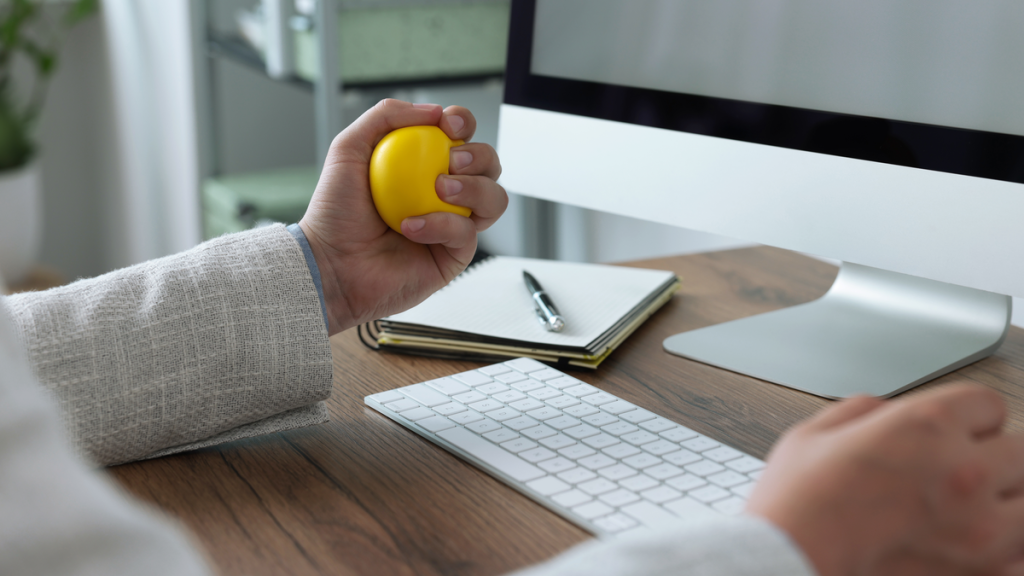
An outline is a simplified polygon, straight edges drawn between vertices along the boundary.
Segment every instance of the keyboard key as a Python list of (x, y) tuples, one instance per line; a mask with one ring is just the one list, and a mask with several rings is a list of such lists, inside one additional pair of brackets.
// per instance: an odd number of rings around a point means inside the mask
[(427, 385), (446, 395), (451, 396), (467, 392), (471, 390), (468, 386), (448, 377), (438, 379), (426, 382)]
[(585, 457), (584, 457), (577, 460), (577, 464), (585, 467), (591, 470), (598, 470), (602, 468), (610, 466), (616, 463), (615, 460), (603, 454), (597, 454)]
[(504, 384), (497, 382), (494, 382), (477, 387), (477, 390), (486, 394), (493, 395), (505, 391), (509, 390), (510, 388)]
[(594, 479), (598, 476), (593, 472), (584, 468), (577, 467), (570, 470), (557, 474), (559, 478), (571, 484), (576, 484)]
[(666, 461), (678, 466), (683, 466), (697, 462), (703, 459), (701, 456), (688, 450), (683, 449), (679, 451), (663, 455), (662, 458)]
[(572, 507), (592, 500), (592, 498), (579, 490), (574, 489), (552, 496), (551, 499), (555, 502), (564, 507)]
[(466, 425), (465, 428), (477, 434), (481, 434), (502, 428), (500, 424), (490, 419), (484, 418), (485, 419)]
[(631, 444), (639, 446), (658, 440), (658, 436), (645, 431), (638, 431), (626, 434), (623, 434), (620, 439)]
[(724, 466), (705, 460), (685, 466), (686, 470), (694, 474), (705, 477), (725, 470)]
[(658, 480), (664, 480), (683, 474), (683, 470), (671, 464), (665, 463), (664, 463), (644, 469), (644, 473)]
[(628, 444), (620, 444), (602, 449), (601, 451), (615, 458), (620, 459), (640, 453), (640, 449)]
[(582, 398), (583, 402), (590, 404), (594, 406), (599, 406), (617, 400), (615, 396), (602, 392), (586, 396)]
[(525, 438), (517, 438), (506, 442), (502, 442), (500, 446), (511, 452), (517, 453), (538, 447), (537, 443)]
[(521, 430), (521, 434), (526, 437), (536, 440), (538, 440), (558, 434), (555, 430), (543, 425), (533, 427)]
[(576, 467), (575, 463), (563, 457), (557, 457), (552, 459), (546, 460), (538, 464), (539, 467), (550, 473), (557, 473), (572, 469)]
[(624, 434), (635, 432), (639, 430), (636, 426), (627, 422), (618, 421), (618, 422), (601, 427), (601, 429), (609, 434), (620, 436)]
[(500, 422), (506, 420), (519, 417), (523, 413), (511, 408), (506, 407), (484, 413), (486, 416), (492, 419)]
[(694, 499), (687, 497), (686, 497), (666, 503), (664, 507), (681, 518), (688, 519), (688, 520), (706, 518), (720, 518), (720, 514), (711, 508)]
[(643, 469), (662, 463), (661, 459), (652, 455), (643, 453), (626, 458), (621, 461), (637, 469)]
[(598, 495), (618, 489), (618, 487), (615, 483), (603, 478), (597, 478), (577, 485), (578, 489), (592, 496)]
[(657, 433), (661, 433), (677, 427), (677, 425), (666, 419), (658, 416), (657, 418), (640, 423), (640, 427), (650, 432)]
[(673, 500), (682, 497), (683, 493), (666, 486), (661, 486), (641, 492), (640, 496), (652, 502), (659, 504)]
[(544, 496), (549, 496), (569, 490), (571, 486), (556, 478), (549, 476), (526, 483), (526, 486)]
[(680, 426), (660, 433), (661, 436), (666, 439), (675, 442), (680, 442), (697, 437), (697, 433), (685, 427)]
[(659, 483), (655, 480), (643, 474), (619, 481), (619, 485), (631, 491), (638, 492), (657, 486)]
[(503, 422), (504, 425), (512, 429), (517, 431), (536, 426), (540, 423), (536, 420), (527, 416), (521, 416), (516, 418)]
[(643, 409), (639, 409), (623, 413), (618, 415), (620, 419), (633, 423), (642, 423), (657, 418), (655, 414)]
[(456, 414), (467, 410), (466, 406), (460, 403), (454, 402), (434, 407), (434, 411), (442, 415), (448, 416)]
[(472, 410), (467, 410), (465, 411), (449, 417), (454, 422), (465, 425), (474, 422), (478, 421), (484, 418), (482, 415)]
[(508, 441), (520, 438), (519, 434), (507, 428), (501, 428), (481, 435), (491, 441), (499, 444)]
[(405, 397), (395, 390), (391, 390), (369, 396), (368, 398), (373, 400), (383, 405), (394, 401), (403, 399)]
[(431, 409), (420, 406), (420, 407), (405, 411), (401, 415), (408, 420), (415, 421), (421, 420), (436, 415)]
[(602, 410), (614, 415), (618, 415), (636, 409), (636, 406), (622, 400), (617, 400), (617, 401), (603, 405)]
[(658, 456), (679, 450), (679, 446), (677, 444), (664, 440), (657, 440), (649, 443), (643, 444), (643, 450)]
[(600, 500), (612, 506), (619, 507), (641, 499), (639, 495), (632, 491), (620, 488), (620, 489), (610, 492), (604, 494), (599, 497)]
[(703, 457), (718, 463), (722, 463), (739, 458), (743, 456), (741, 452), (733, 448), (726, 446), (720, 446), (720, 447), (709, 450), (702, 453)]
[(599, 430), (591, 426), (584, 424), (562, 430), (566, 435), (577, 439), (581, 439), (596, 435), (600, 433)]
[(576, 441), (562, 434), (542, 439), (540, 443), (552, 449), (557, 450), (576, 444)]
[(488, 366), (478, 369), (478, 371), (489, 376), (494, 376), (500, 374), (506, 373), (511, 371), (511, 368), (502, 364), (496, 364), (494, 365)]
[(403, 397), (401, 400), (396, 401), (386, 404), (385, 407), (392, 411), (400, 413), (404, 411), (419, 407), (420, 407), (420, 404), (408, 398)]
[(423, 405), (431, 407), (450, 402), (450, 399), (445, 395), (424, 384), (416, 384), (399, 389), (402, 393)]
[(520, 457), (529, 462), (536, 463), (551, 459), (555, 457), (555, 453), (545, 448), (536, 448), (524, 451), (518, 453)]
[(509, 406), (522, 412), (528, 412), (545, 406), (541, 401), (531, 398), (524, 398), (524, 399), (509, 403)]
[(726, 488), (730, 488), (749, 481), (748, 477), (731, 470), (727, 470), (707, 477), (707, 480), (713, 484)]
[(595, 525), (609, 533), (615, 533), (635, 527), (637, 525), (636, 521), (625, 515), (621, 514), (612, 514), (593, 521)]
[[(537, 397), (543, 400), (550, 405), (557, 408), (562, 409), (579, 404), (579, 400), (570, 396), (559, 394), (558, 396), (543, 398)], [(531, 395), (536, 395), (536, 391), (531, 393)]]
[(565, 409), (565, 413), (576, 418), (580, 418), (600, 412), (598, 408), (585, 404), (580, 404)]
[(590, 385), (581, 383), (577, 385), (566, 388), (562, 390), (563, 393), (578, 398), (593, 394), (600, 392), (600, 390)]
[(501, 382), (505, 384), (509, 384), (520, 381), (525, 380), (528, 378), (526, 375), (519, 372), (512, 371), (512, 372), (505, 373), (493, 376), (496, 381)]
[(636, 470), (624, 464), (619, 463), (601, 469), (597, 472), (602, 476), (610, 480), (618, 481), (639, 474)]
[(459, 395), (453, 396), (453, 400), (459, 401), (464, 404), (470, 404), (488, 399), (485, 394), (475, 391), (471, 391)]
[(528, 395), (536, 399), (544, 401), (548, 401), (551, 399), (561, 396), (561, 392), (549, 387), (542, 387), (528, 392)]
[(561, 390), (562, 389), (583, 384), (578, 380), (564, 375), (559, 378), (545, 380), (546, 384), (547, 384)]
[(656, 529), (667, 524), (670, 524), (678, 521), (676, 516), (657, 505), (642, 499), (641, 501), (621, 507), (620, 512), (629, 516), (646, 526)]
[(685, 492), (707, 485), (707, 481), (697, 476), (690, 474), (685, 474), (674, 478), (672, 478), (666, 481), (666, 484), (678, 490)]
[(616, 417), (604, 412), (600, 412), (589, 416), (583, 417), (582, 420), (586, 423), (594, 426), (599, 427), (614, 423), (620, 421)]
[(594, 501), (589, 503), (578, 506), (572, 509), (576, 514), (586, 519), (592, 519), (602, 517), (614, 512), (614, 509), (601, 502)]
[(733, 496), (733, 497), (718, 501), (712, 504), (712, 508), (724, 514), (731, 516), (740, 515), (744, 510), (747, 502), (741, 498)]
[(554, 408), (548, 406), (544, 406), (528, 412), (527, 415), (540, 421), (548, 420), (562, 415), (562, 412)]
[(545, 381), (563, 377), (565, 377), (563, 373), (559, 371), (549, 368), (536, 372), (531, 372), (530, 375), (531, 378), (541, 381)]
[(583, 443), (597, 449), (602, 449), (619, 443), (618, 439), (607, 434), (601, 433), (584, 439), (583, 438)]
[(559, 430), (576, 426), (580, 424), (580, 420), (565, 415), (559, 417), (545, 420), (545, 424)]
[(488, 399), (483, 401), (475, 403), (469, 405), (469, 409), (470, 408), (479, 412), (484, 413), (493, 410), (503, 408), (504, 406), (503, 404), (494, 400)]
[(725, 463), (727, 467), (739, 472), (747, 474), (763, 469), (766, 464), (762, 461), (749, 456), (745, 456), (738, 459), (732, 460)]
[(492, 380), (489, 376), (477, 371), (470, 371), (451, 376), (452, 378), (473, 387), (492, 382)]
[(709, 485), (689, 492), (688, 496), (702, 503), (709, 503), (732, 496), (730, 492), (720, 487), (712, 485)]
[(756, 485), (756, 482), (748, 482), (746, 483), (731, 487), (731, 491), (741, 497), (745, 498), (749, 498), (753, 491)]
[(589, 447), (578, 444), (558, 450), (559, 453), (566, 457), (575, 460), (598, 453), (595, 450)]
[(526, 398), (526, 395), (516, 390), (508, 390), (503, 392), (492, 394), (492, 398), (499, 401), (507, 404), (519, 400)]
[(455, 423), (444, 417), (435, 415), (427, 418), (416, 421), (416, 424), (431, 432), (436, 432), (455, 427)]
[(544, 383), (531, 379), (527, 379), (522, 381), (510, 384), (511, 388), (512, 388), (521, 392), (529, 392), (529, 391), (544, 387)]
[(456, 427), (436, 433), (437, 436), (449, 442), (472, 456), (477, 458), (518, 482), (524, 482), (536, 479), (546, 475), (544, 471), (467, 430), (460, 427)]
[(549, 367), (534, 359), (524, 357), (504, 362), (504, 365), (524, 373), (529, 373), (547, 369)]
[(699, 436), (681, 443), (683, 447), (698, 453), (715, 448), (719, 447), (721, 444), (704, 436)]

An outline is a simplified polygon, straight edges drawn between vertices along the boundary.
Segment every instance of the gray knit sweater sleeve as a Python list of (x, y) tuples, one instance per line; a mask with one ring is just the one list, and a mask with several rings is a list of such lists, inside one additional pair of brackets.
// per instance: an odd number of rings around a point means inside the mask
[(316, 288), (297, 240), (281, 225), (211, 239), (191, 250), (44, 292), (17, 295), (4, 300), (16, 324), (37, 378), (58, 402), (66, 431), (81, 454), (99, 464), (113, 464), (173, 453), (235, 439), (324, 422), (328, 419), (324, 403), (332, 386), (331, 352)]

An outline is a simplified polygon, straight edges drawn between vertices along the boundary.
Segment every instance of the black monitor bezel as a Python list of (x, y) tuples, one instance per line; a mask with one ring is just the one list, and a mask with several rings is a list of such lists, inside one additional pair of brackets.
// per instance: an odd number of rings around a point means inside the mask
[(506, 104), (780, 147), (1009, 182), (1024, 183), (1024, 137), (1014, 135), (807, 109), (535, 75), (530, 72), (536, 0), (512, 0), (504, 100)]

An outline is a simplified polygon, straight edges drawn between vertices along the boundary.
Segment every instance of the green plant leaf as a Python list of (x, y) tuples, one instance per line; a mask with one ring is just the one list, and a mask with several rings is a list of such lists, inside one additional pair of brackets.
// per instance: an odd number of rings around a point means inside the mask
[(69, 27), (77, 24), (97, 12), (99, 7), (99, 0), (76, 0), (68, 9), (64, 18), (65, 25)]

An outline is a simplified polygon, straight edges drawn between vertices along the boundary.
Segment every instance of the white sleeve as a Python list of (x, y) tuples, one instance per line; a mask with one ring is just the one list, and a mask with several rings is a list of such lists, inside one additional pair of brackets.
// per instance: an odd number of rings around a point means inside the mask
[(515, 574), (515, 576), (614, 576), (619, 575), (670, 576), (814, 576), (815, 572), (796, 546), (783, 532), (766, 521), (752, 516), (740, 516), (682, 522), (670, 528), (654, 531), (640, 531), (611, 541), (593, 541), (579, 545), (547, 562)]
[(9, 576), (146, 574), (154, 576), (208, 574), (205, 563), (180, 531), (168, 521), (121, 494), (103, 474), (89, 469), (73, 455), (62, 429), (56, 409), (33, 379), (4, 307), (0, 304), (0, 574)]

